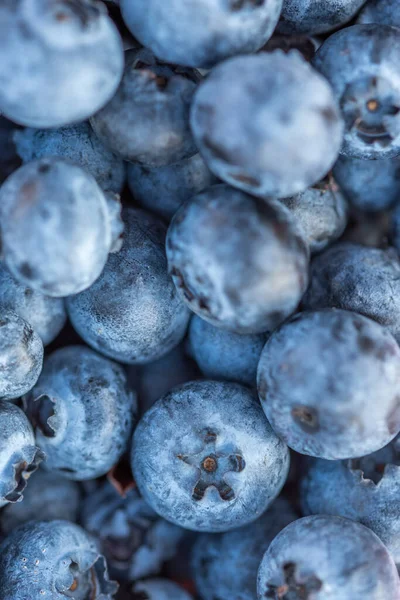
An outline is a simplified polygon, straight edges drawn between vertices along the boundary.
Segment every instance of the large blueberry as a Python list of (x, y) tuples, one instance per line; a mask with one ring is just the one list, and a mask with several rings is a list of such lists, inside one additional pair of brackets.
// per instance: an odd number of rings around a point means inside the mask
[(286, 447), (273, 432), (253, 394), (245, 387), (228, 382), (200, 381), (185, 384), (174, 389), (158, 401), (144, 414), (134, 434), (131, 459), (134, 477), (144, 498), (156, 512), (168, 520), (189, 529), (210, 532), (225, 531), (252, 522), (265, 511), (278, 494), (286, 479), (289, 463), (289, 455)]
[(216, 326), (238, 333), (261, 333), (274, 328), (295, 310), (302, 295), (306, 288), (308, 279), (308, 248), (291, 219), (289, 213), (277, 204), (268, 203), (248, 195), (225, 184), (211, 187), (194, 197), (180, 208), (172, 220), (167, 237), (167, 252), (169, 269), (180, 296), (194, 312)]
[(357, 22), (362, 24), (371, 23), (393, 26), (400, 28), (400, 5), (398, 0), (368, 0), (358, 16)]
[(379, 324), (363, 316), (348, 311), (329, 309), (324, 311), (300, 313), (273, 333), (262, 352), (258, 369), (258, 389), (263, 408), (274, 430), (291, 448), (303, 454), (330, 459), (354, 458), (375, 451), (387, 444), (400, 430), (400, 397), (398, 392), (400, 373), (400, 348), (390, 333)]
[(321, 34), (337, 28), (350, 21), (360, 8), (364, 4), (365, 0), (284, 0), (281, 16), (277, 29), (280, 33), (287, 34), (299, 33), (314, 34)]
[(25, 399), (26, 411), (36, 431), (36, 440), (47, 456), (46, 469), (75, 480), (84, 480), (101, 476), (111, 469), (127, 449), (137, 407), (136, 394), (128, 388), (125, 372), (122, 367), (91, 350), (83, 346), (69, 346), (53, 352), (45, 361), (43, 370), (37, 384)]
[(195, 93), (191, 114), (191, 125), (198, 148), (210, 169), (221, 179), (232, 185), (257, 196), (264, 197), (272, 196), (287, 197), (303, 191), (323, 178), (331, 168), (337, 158), (342, 142), (343, 124), (337, 104), (329, 84), (296, 51), (285, 54), (281, 51), (270, 53), (261, 53), (255, 56), (242, 56), (225, 61), (213, 69)]
[(167, 270), (167, 260), (165, 254), (165, 226), (160, 220), (141, 210), (127, 209), (124, 214), (125, 230), (124, 243), (121, 251), (110, 256), (101, 276), (90, 288), (79, 294), (68, 298), (67, 307), (73, 326), (86, 342), (105, 355), (125, 363), (144, 363), (153, 361), (167, 353), (182, 340), (185, 334), (189, 318), (189, 311), (181, 301)]

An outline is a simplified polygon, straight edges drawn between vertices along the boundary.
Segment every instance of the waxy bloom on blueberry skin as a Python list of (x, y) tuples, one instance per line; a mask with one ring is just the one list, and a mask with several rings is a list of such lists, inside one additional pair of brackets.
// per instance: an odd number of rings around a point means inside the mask
[(303, 191), (323, 178), (332, 167), (337, 158), (342, 142), (343, 125), (339, 109), (332, 90), (326, 79), (310, 66), (296, 50), (285, 54), (281, 51), (250, 56), (243, 56), (230, 59), (216, 66), (201, 84), (195, 94), (191, 111), (191, 126), (197, 146), (208, 166), (215, 175), (233, 186), (260, 197), (288, 197)]
[(372, 23), (392, 26), (400, 28), (400, 5), (398, 0), (368, 0), (363, 8), (360, 12), (357, 19), (357, 23), (366, 24)]
[(257, 587), (259, 600), (285, 600), (286, 595), (288, 599), (333, 600), (400, 600), (400, 582), (394, 561), (385, 546), (372, 531), (360, 524), (340, 517), (317, 515), (297, 520), (287, 526), (271, 543), (260, 564)]
[(74, 163), (58, 158), (48, 157), (23, 165), (6, 180), (0, 189), (0, 222), (4, 262), (13, 275), (21, 282), (47, 296), (60, 297), (80, 292), (91, 285), (99, 276), (115, 243), (114, 234), (115, 230), (114, 221), (119, 218), (109, 207), (110, 198), (106, 197), (92, 176)]
[(45, 361), (42, 373), (37, 384), (24, 400), (26, 412), (36, 431), (36, 440), (47, 456), (46, 469), (75, 480), (85, 480), (102, 476), (114, 466), (127, 449), (137, 410), (136, 394), (129, 388), (123, 367), (83, 346), (67, 346), (52, 353)]
[(178, 386), (159, 400), (143, 416), (134, 433), (131, 458), (132, 468), (135, 480), (143, 497), (156, 512), (168, 520), (191, 530), (212, 532), (225, 531), (250, 523), (264, 512), (279, 493), (286, 479), (289, 465), (289, 454), (286, 447), (273, 432), (252, 392), (243, 386), (234, 383), (211, 381), (198, 381)]
[(112, 600), (118, 588), (117, 584), (109, 580), (105, 558), (98, 551), (95, 541), (81, 527), (66, 521), (57, 520), (49, 522), (34, 521), (17, 528), (0, 544), (0, 585), (3, 600), (64, 600), (69, 597), (78, 600)]
[(314, 35), (324, 33), (342, 26), (353, 18), (362, 5), (365, 3), (365, 0), (283, 0), (283, 6), (280, 20), (277, 27), (277, 31), (284, 34), (292, 34), (297, 33), (310, 34)]
[(10, 502), (18, 502), (22, 499), (24, 490), (30, 476), (36, 469), (45, 456), (43, 452), (36, 447), (34, 435), (31, 425), (22, 410), (11, 403), (0, 400), (0, 508)]
[(390, 442), (400, 430), (400, 400), (399, 393), (400, 371), (400, 349), (392, 335), (378, 323), (356, 313), (340, 310), (329, 309), (324, 311), (300, 313), (284, 324), (271, 335), (262, 352), (258, 368), (258, 390), (263, 409), (274, 430), (285, 443), (299, 453), (334, 460), (357, 457), (373, 452)]

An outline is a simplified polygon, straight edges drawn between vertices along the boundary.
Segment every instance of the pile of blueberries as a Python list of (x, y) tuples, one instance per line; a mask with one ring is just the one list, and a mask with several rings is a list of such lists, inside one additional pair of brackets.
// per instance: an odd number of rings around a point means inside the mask
[(0, 0), (0, 600), (400, 600), (400, 0)]

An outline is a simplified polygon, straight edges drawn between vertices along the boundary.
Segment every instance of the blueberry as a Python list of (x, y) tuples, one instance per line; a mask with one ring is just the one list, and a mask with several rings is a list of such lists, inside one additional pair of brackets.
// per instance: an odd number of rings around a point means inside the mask
[[(19, 502), (22, 498), (23, 492), (30, 476), (36, 469), (45, 456), (41, 450), (35, 446), (34, 434), (29, 422), (21, 409), (9, 402), (0, 401), (0, 507), (4, 506), (10, 502)], [(0, 583), (1, 581), (1, 569), (0, 571)]]
[(400, 81), (397, 75), (397, 62), (400, 49), (400, 30), (382, 25), (354, 25), (338, 32), (329, 37), (322, 45), (315, 56), (314, 65), (329, 81), (341, 109), (345, 125), (344, 141), (341, 152), (347, 156), (365, 159), (378, 159), (394, 157), (400, 154)]
[(7, 400), (16, 399), (30, 390), (35, 384), (40, 374), (43, 362), (43, 345), (41, 339), (26, 321), (12, 311), (2, 310), (0, 318), (0, 398)]
[(289, 34), (297, 33), (310, 34), (319, 34), (327, 32), (342, 26), (352, 19), (360, 8), (366, 2), (363, 0), (284, 0), (281, 16), (277, 29), (278, 33)]
[(197, 316), (193, 316), (189, 329), (189, 337), (190, 351), (205, 377), (235, 381), (255, 388), (258, 361), (267, 338), (266, 333), (242, 335), (234, 333), (217, 328)]
[(95, 543), (81, 527), (66, 521), (57, 520), (49, 522), (34, 521), (19, 527), (10, 534), (0, 546), (0, 580), (3, 598), (7, 600), (22, 600), (48, 598), (52, 600), (63, 600), (67, 597), (76, 600), (112, 600), (118, 586), (108, 579), (107, 567), (104, 557), (100, 555)]
[(356, 312), (375, 320), (382, 325), (388, 328), (397, 341), (400, 342), (400, 260), (395, 250), (391, 248), (385, 250), (348, 243), (339, 243), (313, 259), (311, 266), (311, 272), (310, 285), (303, 299), (303, 307), (307, 310), (316, 310), (322, 308), (339, 308)]
[(125, 181), (125, 166), (122, 160), (105, 147), (96, 136), (88, 122), (83, 122), (72, 126), (48, 130), (27, 128), (15, 131), (13, 138), (19, 155), (24, 163), (37, 159), (52, 156), (68, 159), (84, 168), (95, 178), (102, 189), (117, 193), (121, 192)]
[(132, 592), (134, 594), (129, 597), (133, 600), (193, 600), (191, 595), (172, 581), (165, 579), (148, 579), (150, 580), (140, 581), (135, 583)]
[(257, 571), (263, 554), (277, 534), (290, 523), (297, 518), (287, 499), (280, 497), (272, 505), (262, 516), (251, 524), (241, 528), (221, 534), (203, 534), (197, 538), (192, 555), (192, 571), (198, 593), (203, 600), (217, 599), (222, 600), (254, 600), (256, 596)]
[(321, 459), (314, 459), (311, 463), (307, 474), (302, 481), (302, 503), (305, 514), (328, 514), (342, 516), (360, 522), (374, 531), (386, 546), (397, 564), (400, 565), (400, 525), (399, 521), (400, 499), (400, 440), (398, 436), (391, 443), (375, 453), (360, 458), (344, 461), (328, 461)]
[(297, 195), (290, 198), (280, 200), (290, 211), (294, 220), (301, 229), (306, 240), (310, 248), (311, 253), (319, 252), (342, 235), (347, 223), (347, 203), (338, 186), (332, 179), (328, 178), (317, 185)]
[(91, 118), (91, 124), (96, 134), (106, 147), (124, 159), (133, 162), (138, 162), (146, 166), (155, 167), (171, 164), (194, 155), (197, 151), (190, 131), (189, 120), (190, 105), (196, 85), (201, 78), (200, 74), (192, 69), (178, 67), (161, 63), (147, 50), (127, 50), (125, 57), (125, 69), (123, 78), (117, 92), (109, 103)]
[(196, 143), (208, 166), (219, 178), (234, 186), (260, 197), (276, 196), (287, 197), (303, 191), (324, 177), (333, 165), (341, 147), (343, 125), (335, 99), (328, 83), (295, 51), (288, 54), (278, 51), (271, 53), (261, 53), (255, 56), (243, 56), (226, 61), (215, 68), (199, 87), (194, 97), (191, 114), (191, 124)]
[(134, 199), (144, 208), (155, 213), (169, 222), (182, 203), (211, 185), (217, 182), (216, 177), (212, 174), (199, 154), (195, 154), (193, 157), (162, 167), (151, 168), (135, 163), (128, 165), (128, 183)]
[(103, 4), (89, 0), (24, 0), (16, 2), (6, 0), (0, 7), (0, 53), (5, 58), (0, 78), (0, 110), (5, 116), (18, 123), (32, 127), (58, 127), (86, 119), (104, 105), (114, 94), (121, 78), (123, 67), (123, 55), (121, 39)]
[(83, 346), (68, 346), (52, 353), (45, 361), (42, 373), (37, 384), (25, 399), (26, 411), (36, 431), (36, 440), (47, 456), (46, 469), (71, 479), (80, 480), (95, 478), (107, 473), (127, 449), (136, 410), (136, 396), (127, 386), (126, 376), (122, 367)]
[(368, 212), (382, 211), (391, 208), (398, 200), (400, 196), (400, 158), (368, 160), (341, 155), (334, 166), (333, 173), (343, 193), (351, 205), (357, 209)]
[(81, 494), (77, 483), (40, 469), (29, 478), (29, 484), (24, 491), (23, 502), (11, 503), (7, 504), (0, 513), (0, 530), (6, 535), (19, 526), (30, 521), (46, 519), (44, 520), (49, 521), (60, 519), (76, 522), (78, 519), (80, 498)]
[(28, 287), (24, 284), (15, 279), (4, 265), (0, 263), (0, 307), (4, 310), (12, 310), (29, 323), (40, 337), (45, 346), (54, 340), (60, 332), (64, 325), (66, 320), (66, 312), (63, 299), (48, 297)]
[(258, 598), (263, 600), (298, 599), (327, 600), (331, 598), (343, 600), (381, 600), (390, 598), (396, 600), (400, 597), (400, 582), (394, 562), (384, 545), (374, 533), (362, 525), (340, 517), (317, 515), (298, 520), (288, 525), (273, 541), (262, 559), (258, 575)]
[(400, 28), (400, 6), (397, 0), (368, 0), (358, 16), (357, 22), (364, 24), (370, 23), (393, 26)]
[(144, 498), (157, 513), (172, 522), (192, 530), (213, 532), (224, 531), (250, 523), (262, 514), (278, 494), (286, 478), (289, 464), (289, 456), (286, 446), (275, 436), (252, 393), (246, 388), (234, 383), (210, 381), (191, 382), (175, 388), (164, 396), (145, 413), (138, 425), (133, 438), (131, 462), (135, 480)]
[(56, 158), (49, 157), (28, 163), (13, 173), (0, 188), (0, 222), (5, 265), (19, 281), (47, 296), (58, 297), (76, 293), (88, 287), (98, 278), (115, 243), (113, 238), (115, 214), (110, 214), (108, 201), (92, 176), (73, 163)]
[(121, 11), (126, 24), (133, 34), (144, 46), (151, 48), (155, 55), (162, 60), (187, 66), (209, 68), (227, 57), (237, 54), (253, 53), (263, 46), (272, 34), (278, 21), (283, 0), (193, 0), (189, 3), (185, 0), (171, 0), (167, 3), (163, 0), (121, 0)]
[(86, 530), (99, 540), (101, 549), (107, 561), (111, 574), (119, 580), (134, 580), (158, 574), (164, 562), (173, 557), (184, 534), (184, 530), (160, 518), (140, 496), (136, 489), (130, 489), (123, 498), (110, 483), (106, 482), (84, 500), (83, 504), (82, 523)]
[(101, 276), (89, 289), (78, 295), (68, 298), (67, 307), (73, 326), (86, 342), (105, 355), (125, 363), (143, 363), (153, 361), (167, 353), (180, 342), (185, 334), (189, 318), (189, 312), (180, 300), (167, 271), (167, 263), (164, 246), (165, 228), (161, 221), (141, 210), (127, 209), (124, 214), (125, 228), (124, 245), (119, 253), (111, 255)]
[(167, 253), (169, 269), (180, 296), (194, 312), (214, 325), (238, 333), (261, 333), (273, 328), (294, 312), (307, 285), (308, 275), (308, 249), (285, 211), (278, 205), (273, 205), (222, 184), (211, 187), (194, 197), (180, 208), (171, 222), (167, 238)]
[(363, 316), (348, 311), (332, 310), (300, 313), (273, 333), (262, 352), (258, 369), (258, 389), (263, 408), (274, 430), (287, 445), (300, 453), (333, 460), (356, 457), (373, 452), (390, 442), (400, 430), (400, 397), (398, 393), (398, 383), (400, 375), (400, 349), (392, 335), (377, 323)]

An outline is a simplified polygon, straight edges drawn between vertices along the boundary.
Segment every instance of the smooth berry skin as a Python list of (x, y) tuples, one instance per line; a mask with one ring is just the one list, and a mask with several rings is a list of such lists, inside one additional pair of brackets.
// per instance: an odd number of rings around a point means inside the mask
[(304, 192), (292, 197), (280, 200), (289, 210), (293, 219), (302, 231), (305, 239), (310, 249), (311, 255), (321, 251), (341, 236), (345, 229), (347, 222), (347, 216), (348, 210), (346, 201), (340, 190), (335, 182), (329, 180), (321, 182), (321, 184), (308, 189)]
[(23, 492), (30, 476), (37, 468), (41, 461), (45, 458), (43, 453), (35, 444), (35, 438), (31, 425), (22, 410), (11, 403), (0, 400), (0, 508), (11, 502), (19, 502), (23, 497)]
[(121, 83), (116, 93), (107, 105), (91, 118), (91, 124), (100, 141), (113, 152), (125, 160), (152, 167), (169, 165), (194, 155), (197, 151), (189, 125), (189, 114), (191, 101), (197, 84), (202, 76), (193, 69), (177, 67), (159, 62), (148, 49), (133, 50), (125, 52), (125, 69)]
[(191, 111), (191, 126), (197, 146), (208, 166), (216, 176), (233, 186), (259, 197), (288, 197), (303, 191), (324, 177), (336, 161), (342, 142), (343, 124), (337, 104), (329, 84), (296, 51), (285, 54), (281, 51), (270, 53), (261, 53), (255, 56), (243, 56), (227, 60), (213, 69), (195, 93)]
[(195, 154), (194, 156), (164, 167), (149, 168), (136, 163), (128, 164), (128, 184), (133, 198), (144, 208), (154, 213), (169, 222), (182, 204), (193, 196), (217, 182), (217, 178), (211, 173), (200, 154)]
[(167, 270), (167, 262), (165, 254), (165, 226), (159, 219), (141, 210), (127, 209), (124, 214), (125, 231), (123, 247), (120, 252), (111, 255), (99, 279), (88, 290), (67, 299), (67, 309), (74, 328), (87, 343), (101, 353), (121, 362), (129, 364), (140, 364), (154, 361), (166, 354), (180, 342), (185, 334), (189, 319), (189, 311), (181, 301)]
[(22, 502), (10, 503), (5, 506), (0, 513), (0, 530), (4, 535), (8, 535), (19, 526), (30, 521), (41, 520), (52, 521), (58, 519), (77, 522), (80, 509), (81, 494), (77, 483), (39, 468), (29, 479), (29, 484), (24, 491)]
[(0, 579), (3, 597), (8, 600), (23, 600), (49, 597), (53, 600), (63, 600), (67, 597), (79, 600), (89, 597), (94, 600), (112, 600), (117, 590), (117, 584), (108, 579), (107, 567), (104, 557), (99, 553), (95, 541), (79, 526), (63, 520), (57, 520), (49, 522), (34, 521), (17, 528), (4, 540), (0, 547)]
[(183, 540), (184, 530), (160, 518), (140, 496), (136, 488), (130, 490), (122, 497), (110, 483), (106, 481), (83, 501), (82, 508), (81, 522), (86, 531), (93, 535), (99, 542), (101, 550), (105, 557), (112, 577), (121, 580), (131, 581), (159, 574), (164, 562), (172, 558), (176, 553), (179, 543)]
[(385, 249), (371, 248), (356, 244), (342, 242), (328, 249), (323, 253), (313, 259), (311, 264), (310, 285), (302, 301), (302, 307), (306, 310), (318, 310), (322, 308), (337, 308), (357, 312), (376, 321), (389, 330), (398, 342), (400, 341), (400, 262), (397, 251), (392, 248)]
[(282, 5), (282, 0), (269, 0), (265, 1), (253, 0), (195, 0), (189, 4), (184, 0), (172, 0), (167, 4), (161, 0), (121, 0), (121, 10), (125, 23), (135, 37), (146, 47), (150, 48), (160, 60), (187, 66), (209, 68), (229, 57), (238, 54), (254, 53), (263, 46), (272, 34), (278, 21)]
[(258, 368), (258, 393), (265, 413), (274, 430), (287, 445), (299, 453), (332, 460), (357, 457), (373, 452), (390, 442), (400, 430), (400, 402), (398, 392), (400, 377), (400, 350), (393, 336), (379, 324), (363, 316), (348, 311), (328, 309), (324, 311), (300, 313), (275, 331), (269, 339), (262, 353)]
[(263, 515), (251, 524), (232, 531), (220, 534), (203, 534), (198, 537), (193, 548), (191, 566), (196, 589), (203, 600), (214, 598), (221, 600), (254, 600), (257, 594), (256, 590), (257, 574), (260, 562), (268, 546), (279, 532), (297, 517), (289, 503), (285, 498), (279, 497)]
[(102, 107), (114, 94), (121, 78), (123, 67), (123, 52), (121, 39), (103, 4), (89, 0), (62, 0), (56, 3), (51, 0), (20, 0), (16, 2), (7, 0), (2, 6), (0, 12), (0, 53), (8, 57), (0, 77), (0, 111), (8, 118), (22, 125), (39, 128), (59, 127), (86, 119)]
[(340, 517), (317, 515), (300, 519), (288, 525), (273, 541), (266, 552), (260, 564), (257, 587), (259, 600), (275, 600), (281, 598), (283, 591), (290, 599), (305, 598), (315, 600), (365, 600), (382, 600), (387, 597), (396, 600), (400, 599), (400, 583), (395, 564), (387, 549), (373, 532), (362, 525)]
[(133, 436), (131, 463), (135, 480), (143, 497), (156, 512), (168, 520), (187, 529), (196, 531), (221, 532), (247, 524), (258, 518), (268, 507), (278, 494), (286, 479), (289, 465), (289, 456), (287, 448), (274, 434), (250, 390), (235, 383), (211, 381), (194, 381), (175, 388), (152, 406), (142, 417)]
[(114, 214), (110, 214), (108, 200), (92, 176), (74, 163), (58, 158), (48, 157), (23, 165), (9, 177), (0, 189), (0, 221), (3, 251), (5, 264), (15, 278), (27, 286), (50, 297), (61, 297), (77, 293), (90, 286), (99, 276), (114, 245)]
[(362, 211), (372, 213), (387, 210), (397, 203), (400, 195), (400, 158), (368, 160), (341, 155), (333, 168), (333, 174), (342, 192), (351, 206)]
[(64, 300), (59, 298), (53, 298), (46, 296), (22, 283), (15, 279), (4, 265), (0, 263), (0, 307), (4, 310), (13, 311), (30, 324), (34, 330), (40, 337), (45, 346), (54, 340), (60, 332), (65, 324), (67, 318)]
[(16, 130), (13, 137), (17, 152), (24, 163), (49, 156), (54, 156), (67, 159), (79, 165), (93, 176), (103, 190), (120, 193), (125, 183), (125, 166), (122, 159), (118, 157), (105, 147), (96, 136), (88, 121), (56, 129), (38, 129), (28, 128), (21, 130)]
[(212, 325), (194, 314), (191, 320), (188, 335), (190, 352), (203, 374), (207, 378), (219, 379), (237, 382), (250, 387), (255, 387), (258, 362), (267, 338), (266, 333), (242, 335), (223, 330)]
[(103, 357), (92, 350), (82, 346), (69, 346), (55, 351), (45, 361), (42, 373), (37, 384), (25, 399), (25, 410), (35, 429), (37, 443), (47, 456), (46, 469), (59, 475), (78, 481), (100, 477), (109, 471), (118, 461), (127, 449), (137, 410), (136, 394), (128, 388), (125, 372), (121, 366)]
[(357, 19), (357, 23), (364, 24), (368, 24), (372, 23), (376, 24), (392, 26), (400, 28), (400, 6), (397, 0), (368, 0), (360, 12)]
[(273, 329), (288, 316), (294, 312), (307, 285), (308, 277), (308, 247), (290, 218), (290, 214), (280, 206), (257, 199), (224, 184), (211, 187), (194, 197), (177, 211), (169, 227), (166, 246), (169, 269), (179, 295), (192, 311), (215, 326), (240, 334), (259, 334)]
[(330, 0), (326, 1), (316, 0), (284, 0), (283, 7), (280, 20), (277, 27), (278, 32), (284, 34), (303, 34), (316, 35), (328, 32), (344, 25), (354, 17), (359, 9), (365, 2), (365, 0)]
[(185, 590), (172, 581), (159, 578), (161, 579), (150, 579), (136, 582), (133, 586), (132, 590), (133, 596), (131, 598), (141, 600), (172, 600), (193, 600), (192, 596)]
[(397, 68), (397, 59), (400, 49), (400, 30), (393, 27), (372, 25), (355, 25), (344, 29), (330, 36), (319, 49), (313, 61), (314, 66), (330, 83), (335, 97), (340, 107), (345, 125), (344, 137), (341, 153), (350, 157), (365, 159), (376, 159), (391, 158), (400, 155), (400, 79)]
[(375, 453), (359, 459), (344, 461), (328, 461), (321, 459), (315, 459), (310, 463), (308, 471), (301, 483), (301, 501), (304, 514), (328, 514), (341, 516), (360, 522), (371, 529), (382, 540), (398, 566), (400, 562), (400, 526), (398, 517), (400, 492), (400, 452), (398, 437), (387, 446)]

